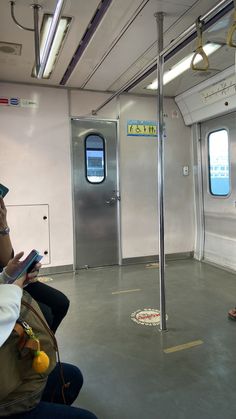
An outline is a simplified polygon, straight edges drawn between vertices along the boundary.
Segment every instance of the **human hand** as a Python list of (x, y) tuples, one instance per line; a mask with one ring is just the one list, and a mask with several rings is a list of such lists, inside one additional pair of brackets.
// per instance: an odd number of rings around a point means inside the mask
[(7, 226), (7, 217), (6, 219), (7, 214), (7, 210), (2, 197), (0, 195), (0, 230), (2, 230), (6, 228)]
[(31, 272), (26, 274), (26, 278), (24, 286), (28, 284), (29, 283), (37, 282), (38, 278), (37, 279), (39, 271), (39, 270), (41, 267), (42, 266), (41, 263), (37, 263), (34, 267), (32, 271)]
[(37, 278), (41, 265), (39, 262), (35, 267), (33, 271), (29, 273), (27, 273), (22, 276), (13, 282), (14, 285), (18, 285), (19, 287), (23, 288), (27, 285), (29, 284), (37, 281)]
[[(34, 282), (35, 282), (41, 265), (40, 263), (37, 263), (34, 268), (32, 272), (28, 273), (25, 273), (20, 277), (13, 282), (12, 283), (21, 287), (22, 288), (29, 283)], [(21, 253), (16, 254), (14, 258), (10, 260), (8, 264), (5, 269), (5, 273), (10, 277), (14, 277), (16, 271), (20, 269), (21, 265), (24, 262), (20, 261), (20, 260), (24, 253), (25, 252), (19, 252)]]

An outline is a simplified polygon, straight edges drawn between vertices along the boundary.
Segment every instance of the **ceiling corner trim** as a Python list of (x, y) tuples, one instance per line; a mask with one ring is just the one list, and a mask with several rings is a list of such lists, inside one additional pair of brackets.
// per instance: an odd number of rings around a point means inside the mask
[(96, 10), (86, 29), (80, 42), (67, 68), (60, 82), (60, 85), (65, 85), (70, 77), (82, 55), (89, 43), (93, 35), (97, 29), (101, 21), (108, 9), (112, 2), (112, 0), (102, 0)]

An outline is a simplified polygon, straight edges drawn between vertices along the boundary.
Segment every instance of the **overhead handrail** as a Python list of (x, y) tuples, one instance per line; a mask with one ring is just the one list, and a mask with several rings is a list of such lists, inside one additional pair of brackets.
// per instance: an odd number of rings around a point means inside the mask
[(14, 12), (15, 1), (10, 1), (11, 9), (11, 16), (16, 25), (22, 29), (29, 31), (33, 31), (35, 40), (35, 57), (36, 75), (38, 79), (42, 78), (49, 56), (55, 36), (59, 23), (62, 11), (65, 4), (66, 0), (57, 0), (50, 27), (48, 35), (46, 40), (44, 49), (42, 52), (42, 59), (40, 56), (40, 45), (39, 22), (39, 10), (43, 7), (38, 4), (34, 4), (32, 5), (34, 12), (34, 28), (29, 28), (22, 25), (17, 21), (15, 17)]
[(35, 28), (29, 28), (22, 25), (17, 21), (15, 17), (14, 12), (15, 1), (10, 1), (11, 9), (11, 16), (13, 20), (16, 24), (16, 25), (22, 29), (29, 31), (35, 31)]
[[(197, 36), (197, 47), (191, 61), (191, 69), (195, 71), (207, 71), (209, 68), (209, 61), (207, 56), (203, 48), (203, 41), (202, 37), (203, 27), (203, 23), (200, 18), (199, 16), (195, 24), (196, 24)], [(203, 61), (202, 63), (194, 63), (195, 60), (198, 55), (200, 55)]]
[(39, 43), (40, 45), (39, 32), (39, 28), (38, 24), (39, 20), (39, 11), (42, 7), (38, 4), (34, 4), (32, 5), (34, 16), (34, 28), (29, 28), (22, 25), (17, 21), (14, 13), (15, 1), (10, 1), (11, 9), (11, 17), (18, 27), (24, 30), (30, 31), (34, 32), (35, 53), (36, 71), (37, 75), (40, 67), (40, 48)]
[(234, 34), (235, 36), (236, 28), (236, 0), (234, 0), (234, 7), (233, 22), (228, 31), (226, 40), (226, 44), (231, 47), (236, 48), (236, 41), (233, 40)]

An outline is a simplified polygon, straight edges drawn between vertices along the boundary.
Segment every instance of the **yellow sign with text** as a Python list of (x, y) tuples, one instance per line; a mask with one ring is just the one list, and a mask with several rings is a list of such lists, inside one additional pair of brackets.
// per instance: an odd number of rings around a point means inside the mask
[(152, 121), (143, 121), (131, 120), (127, 122), (127, 135), (130, 136), (135, 136), (156, 137), (157, 135), (157, 123), (156, 123)]

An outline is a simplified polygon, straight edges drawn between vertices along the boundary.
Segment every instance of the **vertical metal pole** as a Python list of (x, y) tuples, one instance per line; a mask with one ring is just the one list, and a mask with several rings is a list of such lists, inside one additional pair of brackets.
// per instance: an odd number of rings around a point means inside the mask
[(40, 67), (40, 54), (39, 29), (39, 10), (41, 7), (42, 6), (36, 4), (31, 7), (33, 7), (34, 15), (34, 34), (35, 52), (35, 61), (36, 73), (37, 75)]
[(160, 331), (167, 331), (166, 322), (166, 314), (165, 291), (165, 262), (164, 239), (164, 140), (164, 127), (163, 104), (163, 76), (164, 58), (161, 54), (163, 47), (163, 25), (164, 15), (162, 11), (155, 14), (157, 26), (158, 40), (157, 70), (158, 88), (157, 101), (158, 99), (158, 198), (159, 220), (159, 272), (160, 294)]

